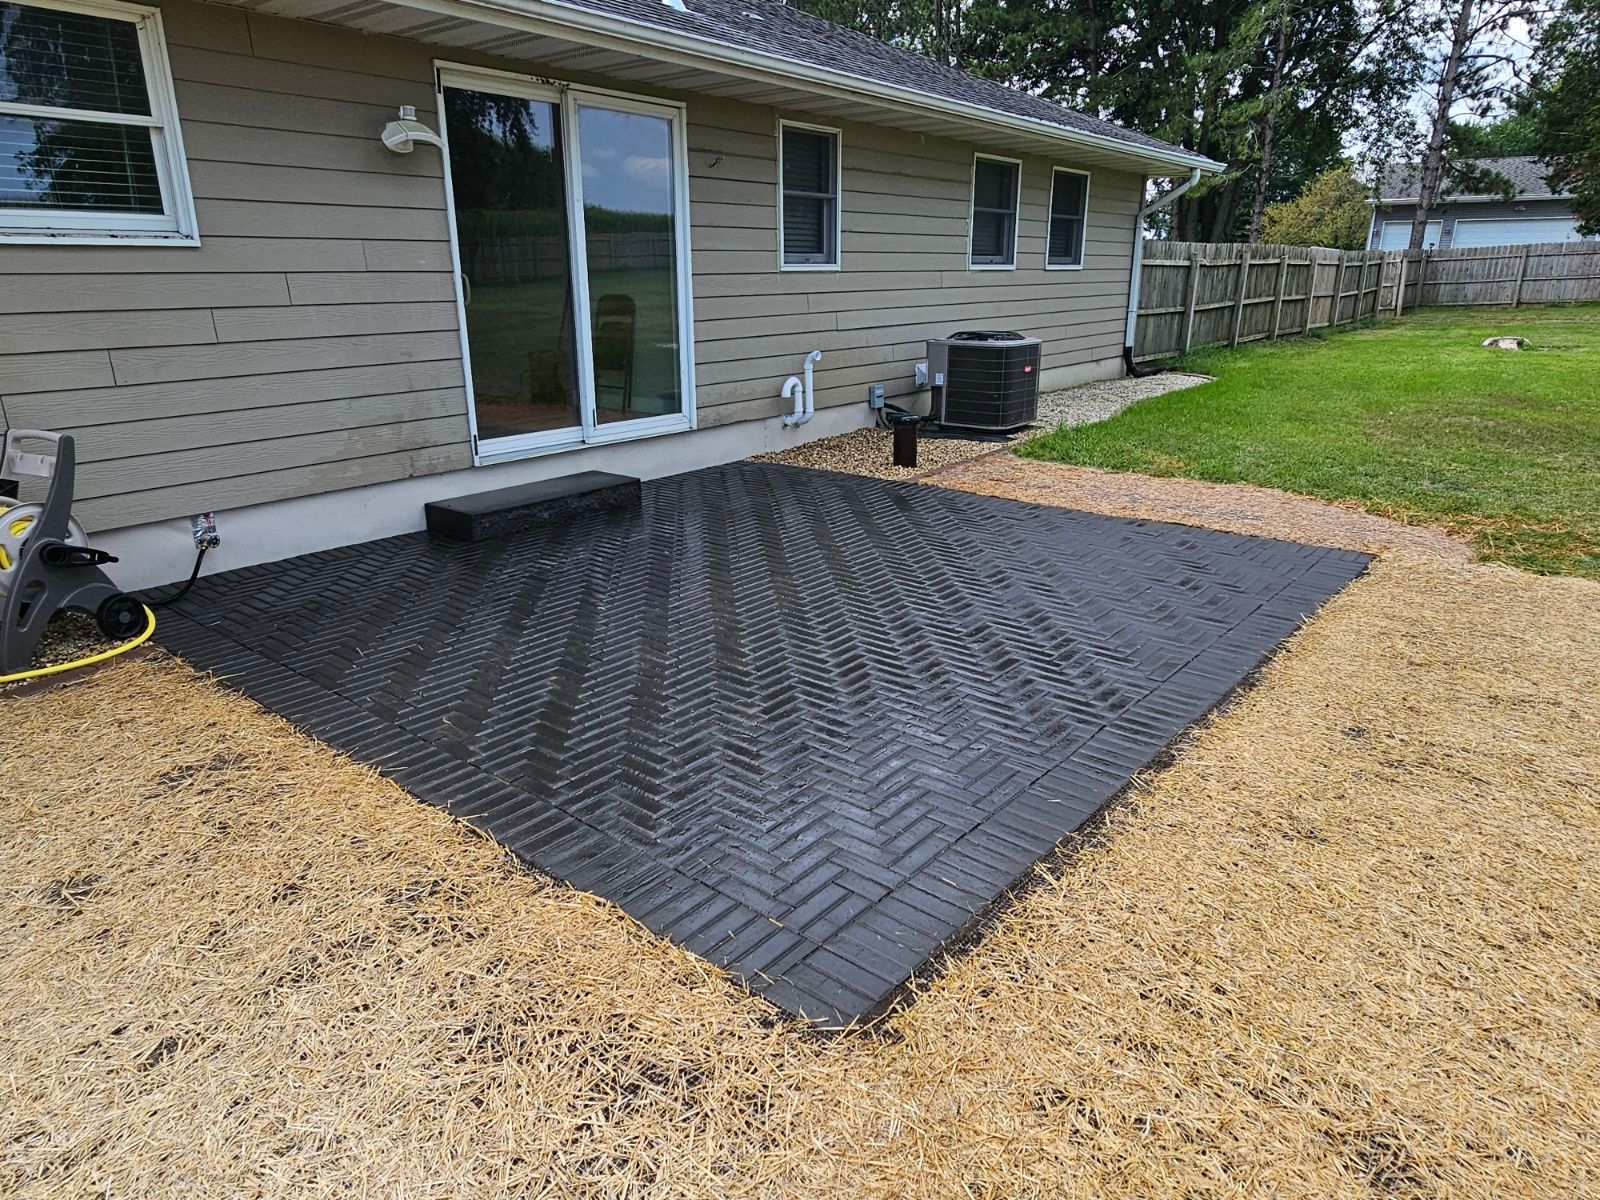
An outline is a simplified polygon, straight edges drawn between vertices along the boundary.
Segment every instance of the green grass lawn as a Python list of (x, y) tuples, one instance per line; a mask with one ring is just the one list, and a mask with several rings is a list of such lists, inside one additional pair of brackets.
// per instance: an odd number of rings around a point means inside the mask
[[(1363, 330), (1190, 355), (1182, 369), (1218, 376), (1213, 383), (1144, 401), (1108, 422), (1036, 436), (1019, 448), (1023, 456), (1121, 471), (1263, 485), (1361, 506), (1408, 522), (1440, 524), (1472, 538), (1482, 558), (1534, 571), (1600, 577), (1600, 305), (1516, 309), (1427, 310)], [(1479, 348), (1481, 339), (1495, 334), (1523, 335), (1530, 345), (1516, 353)]]

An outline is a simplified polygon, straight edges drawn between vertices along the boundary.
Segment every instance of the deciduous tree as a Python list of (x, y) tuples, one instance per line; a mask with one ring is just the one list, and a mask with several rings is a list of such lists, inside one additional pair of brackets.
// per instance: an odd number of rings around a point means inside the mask
[(1552, 168), (1548, 177), (1553, 190), (1573, 193), (1573, 209), (1585, 234), (1600, 234), (1600, 0), (1572, 0), (1571, 5), (1548, 25), (1537, 45), (1531, 86), (1522, 102), (1522, 109), (1535, 128), (1535, 153)]
[(1372, 211), (1367, 201), (1369, 190), (1355, 175), (1349, 164), (1343, 164), (1319, 175), (1297, 197), (1266, 206), (1263, 213), (1264, 238), (1267, 242), (1309, 246), (1320, 246), (1351, 250), (1364, 248), (1367, 240)]

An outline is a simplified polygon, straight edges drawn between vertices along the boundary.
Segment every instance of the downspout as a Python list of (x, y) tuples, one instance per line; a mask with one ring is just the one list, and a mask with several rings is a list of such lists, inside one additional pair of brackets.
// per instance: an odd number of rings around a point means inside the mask
[(1131, 377), (1144, 377), (1160, 373), (1163, 368), (1144, 368), (1135, 364), (1133, 356), (1141, 283), (1144, 237), (1143, 228), (1145, 216), (1167, 206), (1198, 183), (1201, 176), (1201, 168), (1193, 168), (1188, 181), (1157, 197), (1141, 208), (1136, 216), (1123, 357), (1127, 375)]

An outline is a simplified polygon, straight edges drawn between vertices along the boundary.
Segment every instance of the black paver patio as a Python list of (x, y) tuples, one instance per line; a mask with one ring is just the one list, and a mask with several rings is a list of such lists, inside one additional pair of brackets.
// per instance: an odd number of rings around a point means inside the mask
[(647, 483), (641, 512), (596, 515), (493, 542), (452, 544), (413, 534), (209, 577), (161, 621), (160, 641), (335, 747), (376, 765), (409, 790), (480, 827), (535, 865), (616, 902), (648, 927), (731, 969), (784, 1009), (834, 1023), (877, 1011), (910, 974), (1253, 670), (1307, 616), (1366, 567), (1362, 554), (1030, 505), (932, 487), (749, 462)]

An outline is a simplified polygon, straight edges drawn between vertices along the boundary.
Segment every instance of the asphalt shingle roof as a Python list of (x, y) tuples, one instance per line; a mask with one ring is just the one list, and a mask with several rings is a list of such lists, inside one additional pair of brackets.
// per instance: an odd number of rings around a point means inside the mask
[(566, 0), (586, 10), (713, 42), (726, 47), (778, 56), (796, 63), (796, 81), (803, 84), (805, 63), (847, 74), (872, 82), (894, 85), (918, 92), (1125, 143), (1132, 148), (1185, 153), (1181, 147), (952, 68), (914, 52), (837, 25), (774, 0), (684, 0), (686, 11), (679, 11), (658, 0)]
[[(1545, 178), (1549, 168), (1531, 156), (1468, 159), (1477, 166), (1504, 176), (1511, 181), (1516, 190), (1516, 199), (1550, 199), (1555, 195)], [(1414, 199), (1418, 196), (1419, 164), (1394, 164), (1384, 173), (1381, 196), (1385, 199)]]

